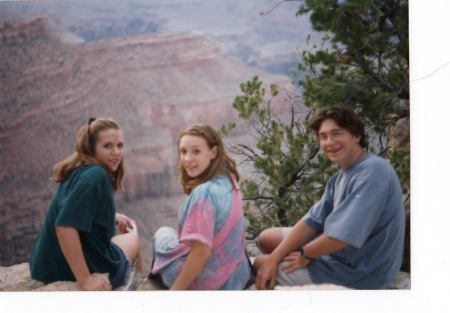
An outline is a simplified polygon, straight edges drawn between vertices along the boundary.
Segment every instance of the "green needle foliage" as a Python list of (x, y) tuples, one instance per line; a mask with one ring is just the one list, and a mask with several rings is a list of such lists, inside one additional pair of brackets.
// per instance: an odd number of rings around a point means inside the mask
[(301, 15), (308, 14), (314, 30), (333, 34), (324, 36), (321, 47), (302, 52), (302, 61), (298, 66), (298, 70), (305, 74), (305, 79), (298, 81), (298, 85), (302, 88), (305, 105), (315, 110), (338, 104), (350, 106), (366, 121), (369, 139), (372, 144), (371, 150), (390, 160), (396, 170), (402, 184), (406, 205), (409, 209), (410, 171), (410, 158), (409, 135), (406, 142), (393, 145), (398, 135), (397, 131), (402, 125), (406, 125), (409, 134), (410, 103), (409, 98), (409, 57), (408, 0), (304, 0), (296, 14)]
[[(250, 162), (255, 170), (254, 176), (250, 179), (244, 179), (241, 183), (241, 188), (245, 202), (245, 214), (249, 222), (247, 232), (249, 240), (254, 240), (261, 230), (274, 226), (290, 226), (302, 217), (323, 193), (327, 180), (337, 169), (327, 158), (320, 154), (316, 139), (311, 133), (307, 126), (307, 117), (299, 111), (295, 101), (288, 103), (291, 107), (291, 116), (280, 119), (274, 115), (272, 107), (272, 100), (278, 96), (279, 88), (275, 85), (270, 85), (270, 93), (266, 93), (261, 81), (255, 76), (252, 80), (240, 85), (243, 94), (235, 97), (233, 106), (239, 113), (239, 117), (248, 122), (250, 130), (256, 141), (255, 148), (240, 144), (231, 147), (234, 153), (243, 156), (244, 162)], [(226, 134), (235, 127), (236, 123), (232, 123), (222, 126), (221, 133)]]
[[(399, 125), (406, 125), (409, 134), (409, 81), (408, 0), (302, 0), (297, 15), (308, 14), (314, 30), (326, 33), (320, 46), (314, 45), (301, 52), (301, 60), (297, 71), (293, 71), (294, 76), (300, 73), (305, 77), (295, 82), (306, 107), (301, 107), (293, 95), (284, 104), (290, 108), (291, 116), (282, 118), (275, 116), (272, 103), (280, 91), (278, 86), (272, 84), (268, 93), (257, 76), (240, 85), (242, 93), (234, 98), (233, 107), (247, 124), (256, 142), (255, 148), (240, 144), (232, 147), (233, 151), (254, 167), (253, 178), (242, 180), (241, 187), (246, 205), (245, 213), (250, 225), (247, 229), (249, 240), (254, 240), (261, 230), (275, 226), (291, 226), (301, 218), (322, 195), (327, 181), (338, 169), (319, 150), (316, 139), (307, 125), (308, 120), (318, 110), (335, 105), (346, 105), (352, 107), (366, 122), (367, 135), (373, 152), (390, 160), (397, 172), (402, 184), (407, 209), (409, 206), (410, 164), (409, 136), (405, 143), (393, 145)], [(231, 123), (221, 128), (222, 134), (228, 134), (237, 124)]]
[(409, 118), (409, 57), (408, 24), (408, 1), (404, 0), (349, 0), (345, 1), (305, 0), (298, 10), (298, 15), (309, 14), (313, 28), (318, 31), (333, 33), (331, 37), (327, 35), (323, 38), (325, 44), (321, 48), (302, 52), (303, 62), (299, 64), (298, 69), (306, 74), (306, 79), (297, 82), (304, 89), (303, 98), (307, 106), (322, 108), (337, 104), (344, 104), (354, 107), (367, 120), (373, 131), (383, 137), (388, 137), (390, 128), (403, 118)]

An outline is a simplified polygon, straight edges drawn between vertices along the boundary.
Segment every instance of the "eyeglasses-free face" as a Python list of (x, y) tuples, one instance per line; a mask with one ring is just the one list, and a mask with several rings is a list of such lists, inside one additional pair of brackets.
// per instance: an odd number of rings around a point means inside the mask
[(123, 158), (123, 152), (124, 142), (123, 135), (122, 131), (115, 129), (108, 129), (100, 132), (95, 146), (95, 154), (97, 159), (103, 162), (111, 168), (111, 170), (115, 172), (118, 168)]
[(185, 135), (180, 139), (179, 150), (179, 155), (181, 164), (186, 171), (189, 177), (194, 178), (199, 176), (210, 166), (211, 162), (217, 155), (218, 147), (216, 146), (210, 149), (205, 139), (199, 136), (191, 135)]

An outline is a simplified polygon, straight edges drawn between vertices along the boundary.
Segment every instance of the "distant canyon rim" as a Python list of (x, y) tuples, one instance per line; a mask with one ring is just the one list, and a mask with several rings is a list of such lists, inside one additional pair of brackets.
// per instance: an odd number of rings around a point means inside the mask
[[(28, 261), (31, 247), (42, 225), (49, 203), (57, 185), (49, 180), (53, 165), (73, 152), (77, 130), (91, 117), (108, 116), (117, 120), (124, 130), (126, 143), (125, 157), (127, 171), (124, 183), (125, 191), (117, 194), (118, 210), (137, 219), (147, 264), (151, 256), (151, 236), (158, 227), (165, 225), (176, 227), (177, 209), (184, 199), (180, 186), (175, 184), (176, 142), (179, 132), (192, 123), (205, 122), (218, 129), (221, 125), (238, 119), (231, 105), (235, 95), (239, 94), (239, 84), (258, 74), (267, 83), (278, 83), (285, 92), (294, 92), (290, 78), (251, 67), (238, 60), (223, 56), (217, 44), (199, 33), (147, 33), (130, 36), (105, 38), (85, 43), (68, 43), (49, 35), (44, 19), (38, 17), (29, 19), (16, 19), (0, 22), (0, 56), (0, 89), (1, 95), (0, 122), (0, 247), (3, 252), (0, 258), (0, 265), (6, 266)], [(243, 124), (227, 140), (251, 144), (252, 139)], [(281, 115), (285, 113), (284, 103), (274, 105)]]

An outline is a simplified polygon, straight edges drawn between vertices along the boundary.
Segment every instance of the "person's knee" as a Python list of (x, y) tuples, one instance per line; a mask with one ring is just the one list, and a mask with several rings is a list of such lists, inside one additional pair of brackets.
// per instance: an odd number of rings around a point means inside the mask
[(273, 251), (271, 243), (270, 233), (270, 229), (269, 229), (262, 231), (258, 236), (258, 243), (261, 250), (265, 253), (269, 253), (272, 251)]
[(266, 253), (268, 252), (267, 249), (267, 240), (268, 242), (267, 230), (263, 230), (258, 236), (257, 241), (258, 239), (258, 245), (261, 250)]
[(261, 250), (265, 253), (271, 253), (279, 244), (282, 240), (282, 229), (280, 228), (271, 228), (263, 231), (259, 234), (258, 239), (259, 246)]
[(134, 233), (130, 233), (130, 244), (132, 247), (132, 255), (134, 255), (134, 259), (136, 259), (137, 256), (140, 249), (140, 242), (138, 234)]
[(132, 261), (134, 261), (136, 258), (138, 254), (140, 247), (140, 243), (139, 236), (135, 233), (128, 233), (124, 234), (118, 235), (112, 238), (112, 241), (120, 247), (125, 254), (128, 259)]
[(159, 228), (158, 228), (156, 232), (155, 232), (153, 237), (164, 236), (166, 236), (166, 234), (171, 234), (175, 232), (177, 232), (172, 228), (167, 226), (163, 226)]

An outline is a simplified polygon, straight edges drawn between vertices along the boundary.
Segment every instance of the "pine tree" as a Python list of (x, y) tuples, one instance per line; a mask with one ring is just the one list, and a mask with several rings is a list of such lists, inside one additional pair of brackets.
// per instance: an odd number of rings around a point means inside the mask
[[(272, 107), (272, 100), (278, 96), (279, 90), (278, 85), (270, 85), (270, 93), (266, 93), (266, 89), (262, 86), (263, 82), (256, 76), (252, 80), (240, 85), (243, 95), (236, 96), (232, 105), (239, 113), (239, 117), (248, 122), (251, 131), (257, 142), (254, 148), (241, 144), (236, 145), (231, 148), (234, 153), (244, 156), (245, 161), (252, 163), (255, 170), (254, 178), (242, 180), (241, 187), (246, 204), (245, 214), (250, 224), (247, 228), (248, 238), (253, 241), (262, 229), (274, 226), (290, 226), (301, 218), (322, 195), (328, 178), (338, 170), (324, 155), (318, 153), (319, 149), (316, 139), (308, 128), (307, 123), (311, 111), (300, 113), (295, 101), (287, 102), (291, 109), (291, 118), (282, 120), (275, 116)], [(226, 126), (222, 126), (221, 133), (226, 134), (235, 127), (235, 122)]]
[[(325, 33), (320, 46), (313, 45), (301, 52), (301, 61), (293, 74), (303, 77), (296, 82), (308, 111), (301, 113), (295, 101), (287, 102), (291, 109), (290, 121), (283, 121), (275, 116), (271, 106), (273, 99), (278, 96), (279, 88), (272, 84), (269, 95), (257, 76), (241, 85), (242, 94), (235, 97), (233, 105), (243, 120), (247, 121), (257, 141), (256, 149), (242, 145), (233, 146), (235, 152), (244, 156), (245, 160), (253, 164), (256, 174), (252, 179), (244, 180), (241, 185), (246, 205), (245, 212), (250, 224), (248, 228), (248, 239), (253, 240), (261, 230), (274, 226), (290, 226), (299, 220), (322, 195), (328, 178), (337, 171), (337, 167), (321, 154), (315, 139), (307, 125), (307, 121), (317, 110), (335, 105), (351, 106), (366, 123), (366, 132), (373, 152), (390, 160), (396, 170), (402, 184), (406, 206), (409, 211), (410, 160), (409, 137), (401, 143), (394, 143), (400, 127), (405, 126), (409, 135), (409, 58), (408, 25), (408, 0), (303, 0), (297, 15), (308, 14), (314, 30)], [(236, 124), (221, 127), (224, 134), (231, 130)]]

